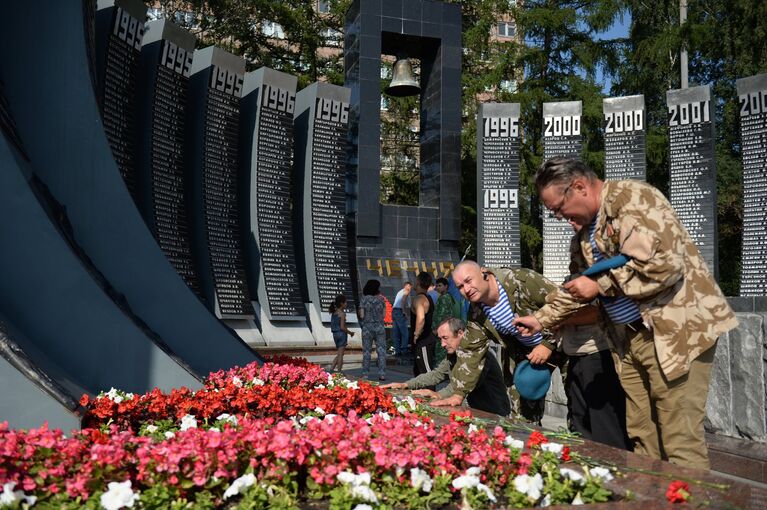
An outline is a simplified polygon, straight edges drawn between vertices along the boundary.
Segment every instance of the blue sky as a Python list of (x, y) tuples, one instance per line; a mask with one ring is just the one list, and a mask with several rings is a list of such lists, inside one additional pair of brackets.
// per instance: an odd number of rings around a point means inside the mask
[[(631, 19), (630, 13), (627, 12), (620, 18), (605, 32), (597, 34), (597, 39), (610, 39), (624, 37), (628, 37), (628, 31), (630, 27)], [(603, 76), (601, 69), (597, 71), (596, 79), (598, 83), (602, 83), (602, 89), (604, 93), (609, 93), (611, 82), (609, 78)]]

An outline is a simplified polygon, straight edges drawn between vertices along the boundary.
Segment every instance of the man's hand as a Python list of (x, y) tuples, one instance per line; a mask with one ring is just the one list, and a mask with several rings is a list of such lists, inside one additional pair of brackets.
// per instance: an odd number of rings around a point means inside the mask
[(534, 365), (539, 365), (547, 362), (552, 352), (549, 348), (541, 344), (532, 349), (532, 351), (527, 355), (527, 359)]
[(399, 382), (394, 382), (386, 384), (378, 386), (383, 389), (406, 389), (408, 384)]
[(463, 397), (459, 395), (455, 394), (451, 396), (443, 399), (431, 401), (429, 404), (433, 406), (449, 406), (456, 407), (461, 405), (463, 401)]
[(539, 332), (543, 329), (536, 317), (532, 315), (520, 317), (515, 317), (513, 320), (513, 325), (516, 326), (522, 335), (527, 336), (531, 336)]
[(435, 391), (427, 389), (418, 389), (412, 391), (412, 394), (417, 396), (421, 396), (431, 398), (439, 398), (439, 394)]
[(589, 302), (596, 298), (599, 294), (599, 286), (597, 282), (588, 276), (581, 276), (564, 284), (563, 288), (581, 302)]

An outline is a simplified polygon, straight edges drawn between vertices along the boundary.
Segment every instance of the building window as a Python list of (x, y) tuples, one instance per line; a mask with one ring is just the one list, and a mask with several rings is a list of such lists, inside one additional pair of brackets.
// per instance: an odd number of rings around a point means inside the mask
[(380, 109), (384, 111), (387, 110), (388, 110), (389, 102), (388, 104), (388, 99), (382, 95), (381, 98)]
[(516, 33), (516, 27), (514, 23), (505, 21), (499, 21), (497, 29), (499, 37), (514, 37)]
[(197, 21), (195, 12), (189, 11), (176, 11), (174, 16), (176, 23), (184, 27), (189, 28), (198, 28), (199, 24)]
[(329, 13), (330, 11), (330, 4), (329, 0), (318, 0), (317, 11), (320, 13)]
[(284, 39), (285, 35), (284, 31), (281, 25), (278, 23), (270, 21), (264, 21), (262, 25), (262, 30), (263, 34), (269, 37), (280, 39)]
[(500, 89), (504, 91), (512, 94), (517, 92), (517, 84), (516, 80), (501, 80), (500, 85)]
[(155, 20), (162, 19), (165, 17), (163, 10), (161, 8), (153, 7), (147, 9), (147, 19), (151, 21)]
[(321, 35), (324, 37), (326, 46), (333, 46), (337, 47), (341, 46), (343, 39), (343, 34), (339, 31), (332, 28), (326, 28), (321, 30)]

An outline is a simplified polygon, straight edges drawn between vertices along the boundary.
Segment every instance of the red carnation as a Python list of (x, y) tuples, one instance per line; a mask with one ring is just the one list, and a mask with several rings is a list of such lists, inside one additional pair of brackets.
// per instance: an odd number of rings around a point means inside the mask
[(683, 503), (689, 500), (690, 496), (689, 488), (689, 484), (679, 480), (675, 480), (670, 483), (666, 492), (666, 497), (670, 503)]
[(535, 430), (530, 435), (527, 444), (527, 448), (531, 448), (549, 442), (547, 438), (539, 431)]
[(570, 447), (566, 446), (564, 446), (561, 453), (561, 460), (565, 462), (569, 461), (571, 460), (570, 451)]

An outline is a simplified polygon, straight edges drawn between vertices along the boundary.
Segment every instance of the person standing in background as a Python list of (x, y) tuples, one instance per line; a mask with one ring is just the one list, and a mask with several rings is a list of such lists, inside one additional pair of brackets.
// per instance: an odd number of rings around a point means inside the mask
[(394, 301), (392, 315), (393, 321), (392, 338), (396, 356), (405, 356), (409, 354), (409, 333), (406, 312), (410, 307), (410, 294), (412, 285), (409, 281), (405, 281), (401, 290), (397, 294)]
[(432, 284), (432, 274), (425, 272), (420, 272), (416, 278), (416, 297), (412, 301), (412, 314), (411, 318), (415, 359), (414, 360), (414, 376), (430, 371), (436, 366), (434, 362), (436, 339), (432, 329), (435, 305), (428, 293), (428, 289)]
[(350, 331), (346, 325), (346, 314), (344, 309), (347, 303), (347, 298), (343, 295), (338, 295), (330, 306), (328, 310), (331, 315), (331, 330), (337, 351), (336, 355), (330, 366), (330, 371), (337, 372), (341, 372), (343, 365), (343, 360), (345, 349), (348, 343), (348, 336), (354, 336), (354, 332)]
[(385, 308), (385, 301), (383, 296), (380, 292), (380, 281), (371, 278), (365, 285), (363, 289), (363, 296), (360, 302), (358, 315), (362, 328), (363, 361), (362, 376), (367, 378), (370, 367), (372, 345), (375, 341), (377, 355), (378, 377), (380, 381), (385, 381), (386, 355), (386, 338), (384, 322)]

